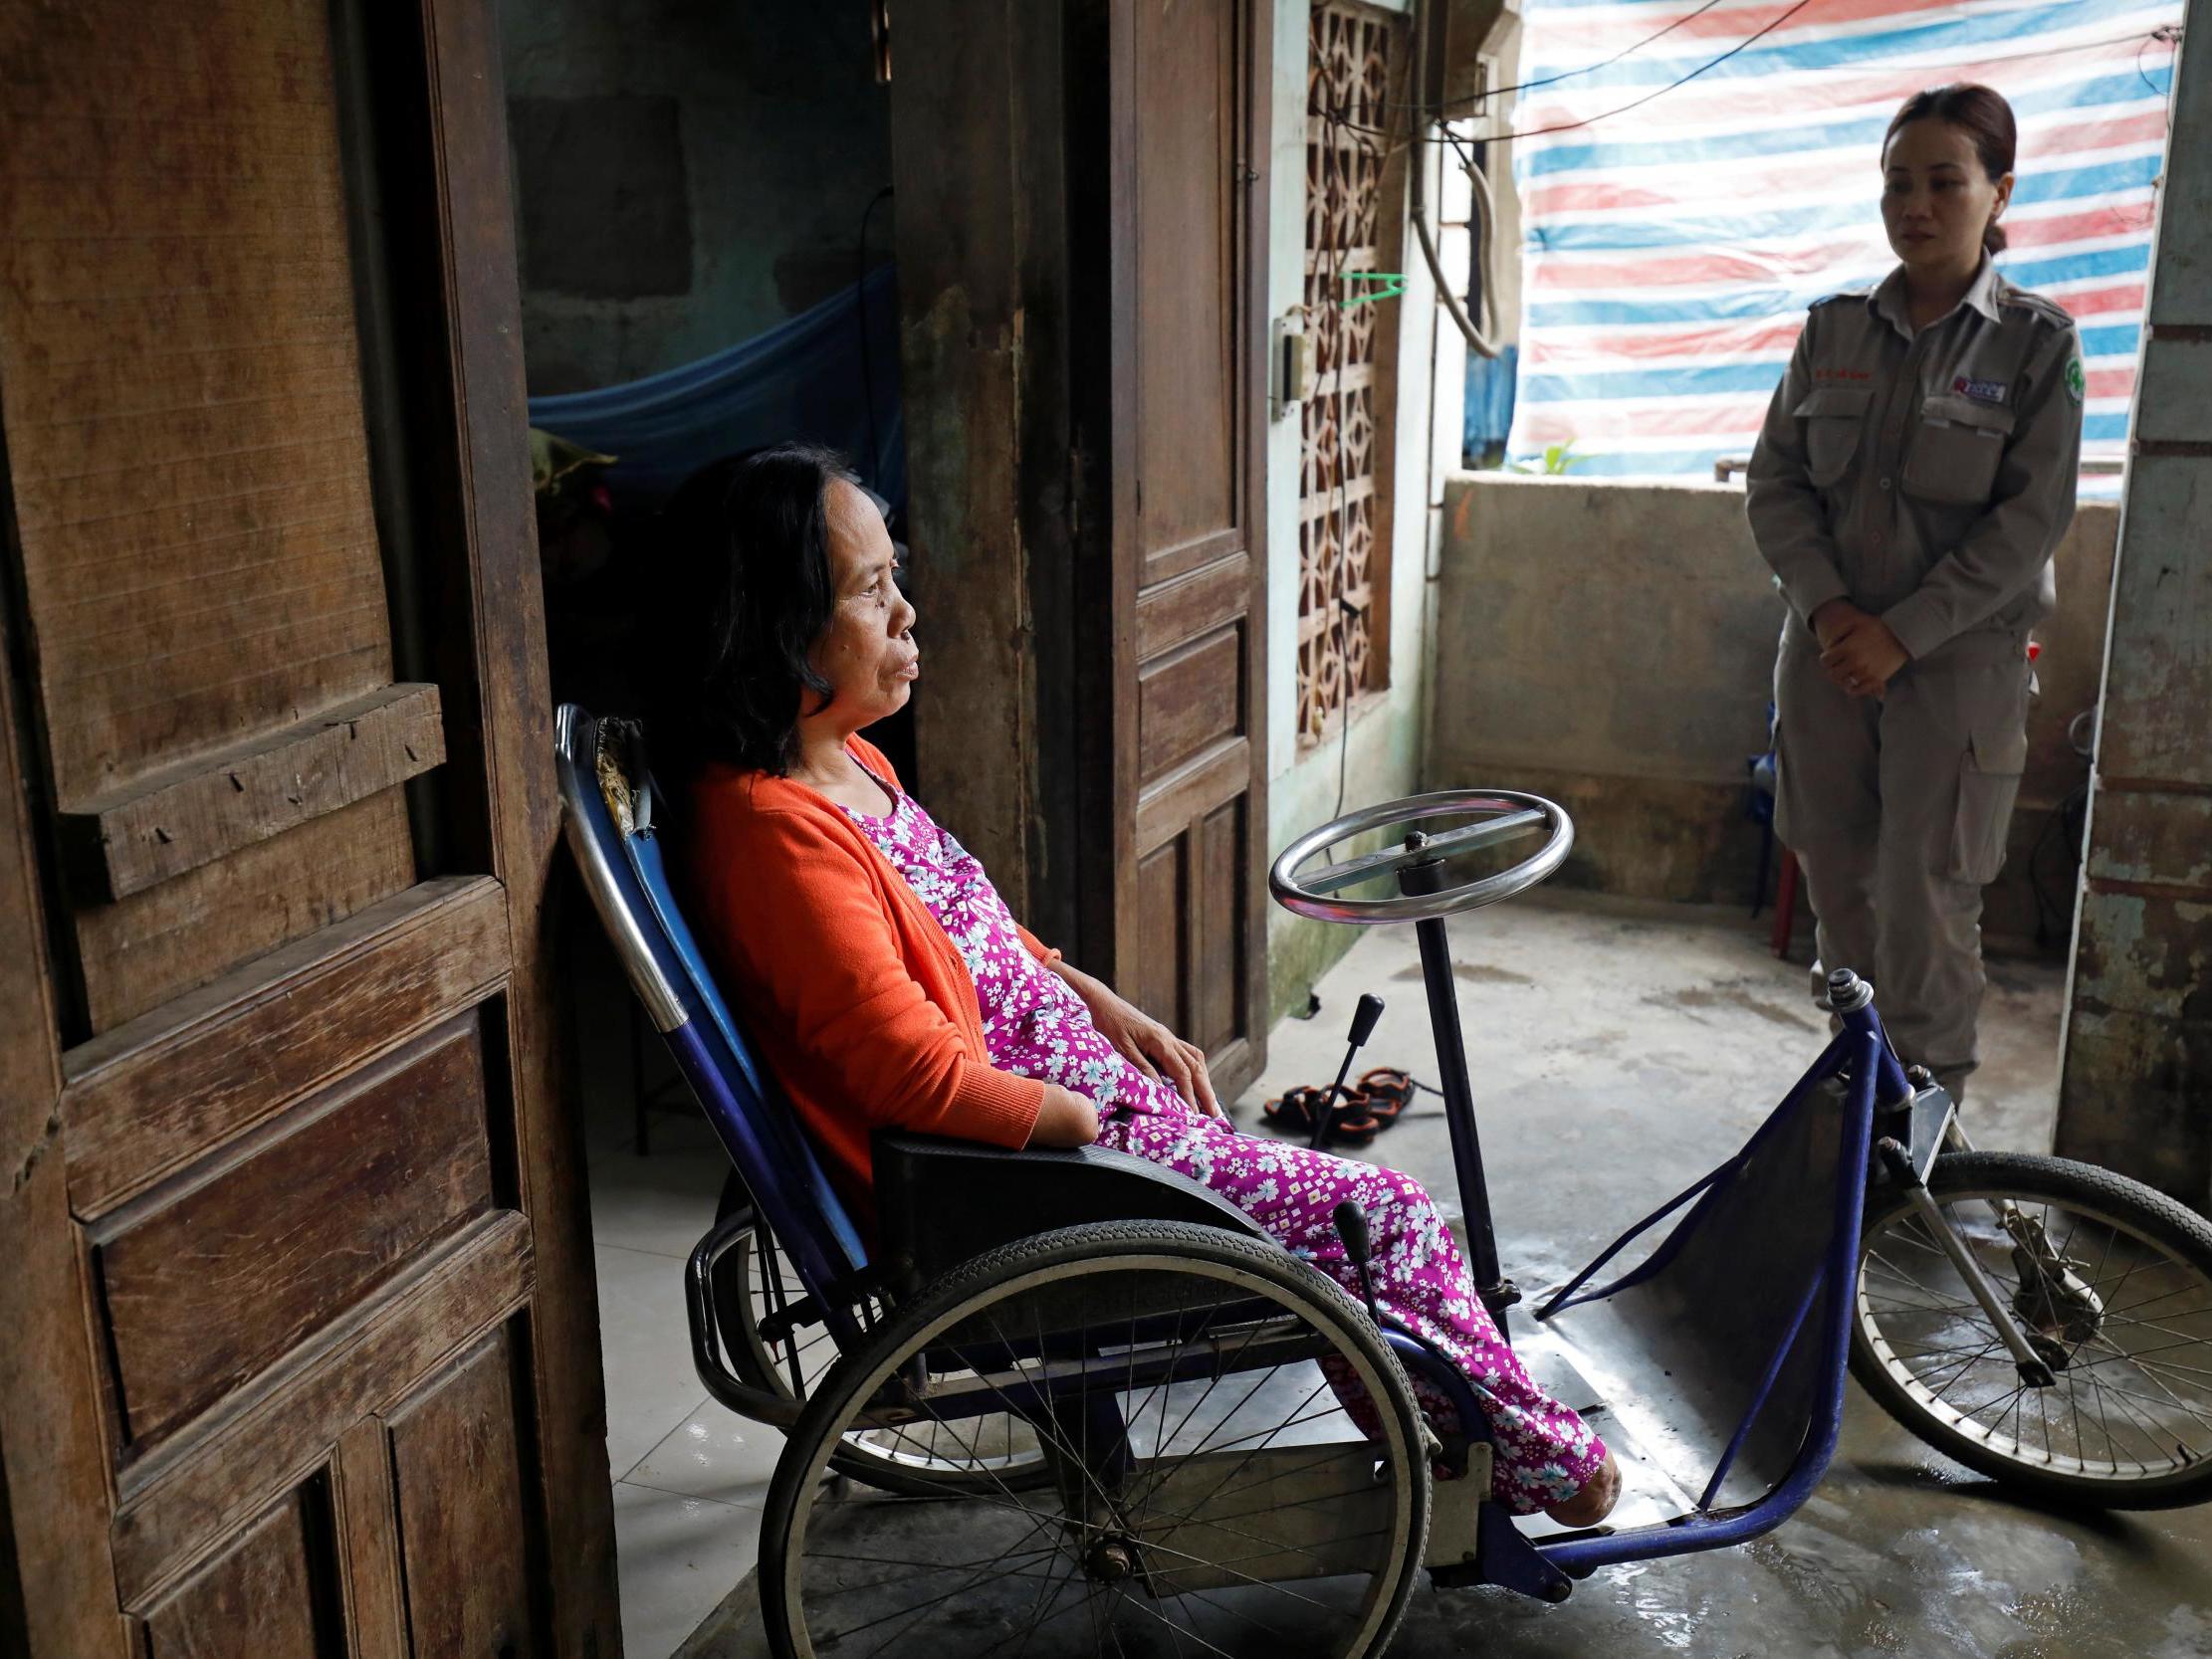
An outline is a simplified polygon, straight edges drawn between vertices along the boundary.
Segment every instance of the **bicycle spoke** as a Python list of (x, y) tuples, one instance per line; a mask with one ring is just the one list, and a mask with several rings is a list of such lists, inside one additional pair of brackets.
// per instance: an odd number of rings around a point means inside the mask
[[(2101, 1379), (2092, 1377), (2090, 1381), (2092, 1389), (2101, 1403), (2116, 1399), (2120, 1411), (2127, 1420), (2124, 1426), (2132, 1433), (2140, 1435), (2154, 1448), (2161, 1445), (2162, 1439), (2157, 1426), (2127, 1400), (2122, 1391), (2108, 1385)], [(2104, 1416), (2108, 1432), (2111, 1422), (2111, 1413), (2107, 1410)]]
[(2145, 1380), (2150, 1381), (2166, 1395), (2165, 1401), (2161, 1402), (2152, 1396), (2123, 1389), (2110, 1376), (2097, 1379), (2104, 1386), (2121, 1395), (2162, 1409), (2169, 1404), (2203, 1428), (2212, 1429), (2212, 1418), (2207, 1418), (2202, 1412), (2189, 1407), (2154, 1377), (2145, 1376)]
[[(1347, 1337), (1330, 1311), (1248, 1249), (1181, 1244), (1168, 1260), (1133, 1250), (1131, 1294), (1090, 1279), (1116, 1268), (1063, 1254), (1036, 1254), (1031, 1279), (995, 1286), (988, 1269), (925, 1293), (928, 1303), (888, 1310), (860, 1373), (825, 1372), (841, 1415), (813, 1416), (806, 1447), (820, 1489), (801, 1487), (777, 1568), (793, 1637), (859, 1659), (966, 1654), (969, 1659), (1301, 1659), (1387, 1630), (1385, 1592), (1409, 1561), (1404, 1470), (1378, 1483), (1369, 1447), (1329, 1396), (1332, 1382), (1372, 1383), (1394, 1458), (1402, 1455), (1405, 1386), (1364, 1332)], [(836, 1343), (811, 1326), (773, 1346), (778, 1366), (834, 1356)], [(1106, 1541), (1136, 1556), (1136, 1575), (1114, 1579)], [(880, 1465), (888, 1491), (876, 1490), (849, 1451)]]
[[(2143, 1330), (2165, 1336), (2177, 1336), (2185, 1343), (2204, 1343), (2205, 1335), (2190, 1336), (2154, 1319), (2136, 1319), (2126, 1310), (2120, 1310), (2114, 1314), (2105, 1314), (2102, 1325), (2134, 1325), (2135, 1330)], [(2207, 1308), (2192, 1308), (2188, 1314), (2159, 1314), (2159, 1319), (2192, 1319), (2212, 1311)]]
[(1983, 1412), (1994, 1406), (2002, 1410), (2027, 1390), (2027, 1384), (2021, 1383), (1997, 1398), (1962, 1414), (1966, 1421), (1972, 1422)]
[[(1118, 1605), (1131, 1607), (1167, 1625), (1173, 1631), (1180, 1628), (1156, 1609), (1133, 1597), (1122, 1595), (1116, 1598)], [(1221, 1655), (1223, 1659), (1235, 1659), (1230, 1654), (1196, 1631), (1183, 1631), (1211, 1653)]]
[(1040, 1590), (1029, 1621), (1019, 1631), (1010, 1631), (990, 1647), (977, 1655), (974, 1659), (987, 1659), (1018, 1636), (1022, 1645), (1019, 1651), (1026, 1652), (1029, 1639), (1048, 1622), (1061, 1597), (1070, 1585), (1079, 1581), (1077, 1574), (1071, 1572), (1063, 1575), (1055, 1582), (1049, 1598)]
[(2207, 1348), (2207, 1343), (2193, 1341), (2168, 1344), (2144, 1349), (2123, 1349), (2100, 1334), (2092, 1337), (2076, 1350), (2085, 1350), (2090, 1343), (2102, 1342), (2113, 1350), (2108, 1354), (2083, 1362), (2082, 1368), (2086, 1369), (2126, 1360), (2148, 1368), (2154, 1366), (2165, 1371), (2208, 1377), (2212, 1377), (2212, 1368), (2184, 1364), (2178, 1361), (2154, 1359), (2154, 1355), (2186, 1349)]
[(2001, 1339), (1992, 1339), (1979, 1353), (1954, 1369), (1942, 1387), (1933, 1390), (1933, 1397), (1940, 1402), (1947, 1392), (1982, 1359), (1994, 1353), (2003, 1347)]

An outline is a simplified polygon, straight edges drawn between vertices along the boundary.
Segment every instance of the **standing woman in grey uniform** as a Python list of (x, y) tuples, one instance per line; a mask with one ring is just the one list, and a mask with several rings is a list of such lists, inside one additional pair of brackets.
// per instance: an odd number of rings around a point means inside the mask
[(2028, 631), (2054, 608), (2052, 554), (2074, 515), (2085, 380), (2074, 323), (2058, 305), (2008, 284), (1991, 266), (2012, 187), (2017, 126), (2006, 100), (1986, 87), (1959, 84), (1915, 94), (1893, 117), (1881, 149), (1883, 223), (1899, 264), (1878, 287), (1817, 302), (1770, 407), (1748, 474), (1748, 514), (1756, 541), (1789, 605), (1776, 670), (1779, 837), (1798, 855), (1816, 918), (1820, 968), (1852, 967), (1874, 980), (1885, 1023), (1907, 1063), (1925, 1065), (1956, 1092), (1976, 1063), (1982, 889), (1998, 872), (2027, 750)]

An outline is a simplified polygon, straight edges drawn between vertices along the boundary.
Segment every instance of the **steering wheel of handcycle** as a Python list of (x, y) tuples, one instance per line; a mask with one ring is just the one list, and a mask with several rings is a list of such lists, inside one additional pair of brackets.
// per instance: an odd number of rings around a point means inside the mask
[[(1503, 901), (1543, 882), (1562, 865), (1574, 845), (1574, 823), (1564, 808), (1544, 797), (1515, 791), (1458, 789), (1401, 798), (1339, 817), (1295, 839), (1276, 859), (1268, 875), (1272, 898), (1290, 911), (1319, 921), (1370, 926), (1438, 919)], [(1540, 833), (1546, 838), (1539, 850), (1502, 871), (1452, 887), (1442, 886), (1446, 861), (1461, 854)], [(1399, 842), (1367, 855), (1315, 864), (1333, 849), (1377, 830), (1407, 825)], [(1347, 890), (1394, 874), (1399, 880), (1399, 896), (1367, 899), (1340, 897)], [(1422, 824), (1471, 817), (1475, 820), (1432, 833)]]

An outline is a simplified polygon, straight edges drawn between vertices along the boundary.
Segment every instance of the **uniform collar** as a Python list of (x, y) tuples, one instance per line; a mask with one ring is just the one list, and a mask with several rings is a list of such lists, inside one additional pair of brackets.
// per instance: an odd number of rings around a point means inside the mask
[[(1868, 298), (1871, 309), (1888, 321), (1906, 338), (1912, 337), (1904, 270), (1900, 263)], [(1960, 302), (1960, 307), (1971, 308), (1992, 323), (2001, 320), (1997, 303), (1997, 285), (2001, 281), (1986, 250), (1975, 275)]]

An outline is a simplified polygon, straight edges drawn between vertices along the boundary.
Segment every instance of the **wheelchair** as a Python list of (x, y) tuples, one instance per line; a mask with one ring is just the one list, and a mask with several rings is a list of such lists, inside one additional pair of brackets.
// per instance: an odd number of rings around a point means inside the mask
[[(1474, 1386), (1432, 1347), (1284, 1247), (1199, 1182), (1105, 1148), (1010, 1151), (899, 1133), (875, 1138), (873, 1219), (842, 1203), (709, 972), (670, 890), (638, 728), (564, 706), (557, 715), (556, 761), (569, 847), (628, 977), (733, 1161), (719, 1215), (684, 1270), (694, 1365), (716, 1401), (787, 1435), (767, 1499), (758, 1575), (762, 1623), (776, 1655), (1200, 1655), (1343, 1659), (1385, 1652), (1418, 1587), (1490, 1585), (1557, 1602), (1599, 1567), (1732, 1546), (1776, 1528), (1811, 1496), (1835, 1452), (1848, 1370), (1901, 1423), (1971, 1468), (2045, 1496), (2121, 1508), (2198, 1503), (2212, 1482), (2212, 1227), (2158, 1194), (2085, 1165), (1972, 1150), (1943, 1090), (1898, 1065), (1863, 980), (1832, 976), (1836, 1037), (1744, 1146), (1543, 1299), (1521, 1350), (1541, 1382), (1606, 1436), (1627, 1488), (1606, 1525), (1573, 1532), (1490, 1501), (1493, 1430)], [(1475, 1290), (1504, 1332), (1521, 1294), (1499, 1265), (1450, 966), (1445, 918), (1532, 888), (1568, 857), (1574, 829), (1556, 804), (1507, 791), (1452, 791), (1354, 812), (1296, 840), (1269, 874), (1276, 901), (1325, 922), (1417, 928)], [(1466, 861), (1531, 836), (1539, 850), (1502, 870), (1464, 880)], [(1366, 1285), (1365, 1231), (1357, 1212), (1337, 1222)]]

